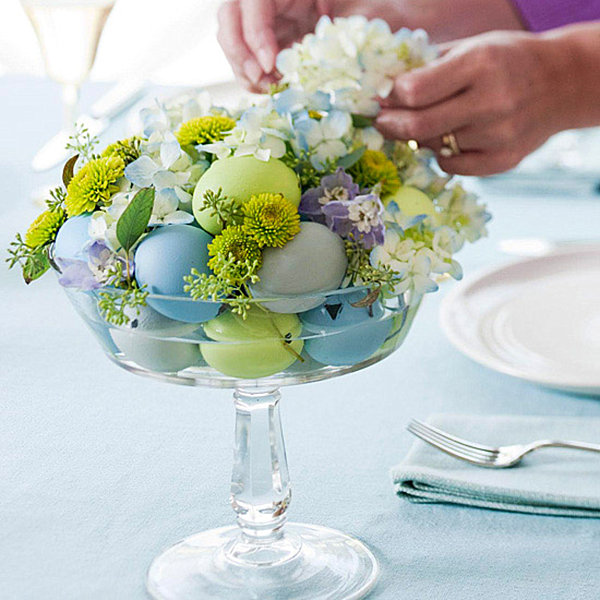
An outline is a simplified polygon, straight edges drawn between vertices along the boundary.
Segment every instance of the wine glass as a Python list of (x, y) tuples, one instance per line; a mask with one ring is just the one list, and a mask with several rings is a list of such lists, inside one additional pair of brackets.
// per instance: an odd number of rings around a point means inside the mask
[(34, 28), (40, 47), (48, 76), (62, 85), (63, 121), (62, 129), (35, 156), (32, 165), (35, 170), (46, 170), (64, 159), (66, 144), (73, 133), (78, 116), (78, 110), (80, 87), (87, 77), (94, 63), (98, 45), (104, 26), (116, 0), (21, 0), (22, 5)]
[[(379, 568), (373, 553), (360, 541), (339, 531), (316, 525), (285, 523), (292, 494), (279, 411), (280, 386), (318, 381), (357, 371), (386, 358), (402, 344), (418, 310), (422, 298), (408, 292), (367, 306), (365, 289), (351, 288), (303, 297), (253, 300), (248, 321), (218, 303), (193, 301), (189, 298), (148, 295), (148, 305), (130, 313), (131, 321), (119, 327), (108, 324), (99, 311), (99, 301), (105, 293), (118, 298), (120, 291), (106, 289), (95, 291), (66, 290), (74, 307), (96, 336), (110, 360), (132, 373), (184, 385), (232, 388), (236, 418), (233, 472), (231, 480), (231, 505), (237, 516), (237, 526), (209, 530), (190, 536), (165, 551), (152, 562), (147, 575), (147, 589), (152, 597), (159, 600), (200, 599), (226, 599), (344, 600), (363, 598), (376, 584)], [(202, 324), (171, 320), (163, 315), (191, 315), (195, 310), (218, 316)]]

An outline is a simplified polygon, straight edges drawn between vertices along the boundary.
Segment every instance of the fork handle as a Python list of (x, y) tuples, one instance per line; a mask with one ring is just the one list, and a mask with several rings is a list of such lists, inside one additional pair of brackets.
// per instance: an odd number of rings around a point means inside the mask
[(544, 440), (535, 443), (535, 448), (550, 447), (556, 447), (576, 449), (587, 451), (598, 452), (600, 453), (600, 444), (595, 444), (583, 442), (573, 441), (560, 441)]

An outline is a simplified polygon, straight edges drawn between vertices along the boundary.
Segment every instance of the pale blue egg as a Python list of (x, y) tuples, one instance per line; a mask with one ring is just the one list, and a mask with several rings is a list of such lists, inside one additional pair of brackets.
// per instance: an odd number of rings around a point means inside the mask
[(134, 259), (136, 280), (140, 286), (147, 286), (146, 290), (152, 294), (179, 296), (182, 300), (168, 300), (148, 298), (147, 303), (158, 312), (172, 319), (190, 323), (200, 323), (214, 318), (219, 310), (219, 304), (199, 301), (192, 301), (189, 295), (184, 292), (184, 276), (189, 275), (193, 267), (201, 273), (210, 273), (207, 264), (209, 259), (207, 246), (213, 238), (201, 229), (188, 225), (170, 225), (155, 229), (143, 239), (136, 250)]
[(81, 260), (87, 260), (87, 255), (83, 250), (86, 245), (90, 242), (90, 237), (88, 231), (91, 219), (91, 215), (85, 214), (68, 219), (60, 228), (57, 234), (54, 244), (54, 255), (55, 259)]
[(353, 365), (366, 360), (378, 350), (388, 337), (392, 326), (392, 319), (384, 317), (384, 309), (378, 300), (370, 307), (355, 307), (350, 304), (365, 296), (365, 292), (343, 296), (336, 296), (328, 298), (325, 304), (299, 315), (306, 335), (313, 336), (305, 341), (305, 351), (314, 359), (323, 364), (335, 366)]
[(113, 329), (110, 334), (116, 345), (125, 358), (148, 370), (169, 373), (176, 372), (197, 364), (201, 362), (201, 357), (197, 344), (175, 341), (161, 340), (128, 330), (122, 329)]
[[(317, 306), (323, 302), (322, 293), (338, 289), (344, 277), (347, 266), (347, 260), (344, 242), (340, 237), (321, 224), (312, 222), (302, 222), (300, 232), (282, 248), (267, 248), (263, 253), (263, 264), (258, 273), (260, 280), (250, 288), (256, 298), (276, 298), (284, 295), (288, 298), (272, 302), (264, 302), (264, 306), (273, 312), (282, 313), (291, 313), (305, 311)], [(301, 299), (289, 298), (294, 296), (303, 296)]]

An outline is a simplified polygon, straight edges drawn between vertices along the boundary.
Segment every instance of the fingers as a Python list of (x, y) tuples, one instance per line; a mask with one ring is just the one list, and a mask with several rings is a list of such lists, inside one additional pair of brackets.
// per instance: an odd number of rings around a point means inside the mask
[(274, 29), (274, 9), (273, 0), (240, 0), (241, 4), (242, 22), (244, 37), (247, 45), (253, 53), (264, 73), (269, 74), (273, 72), (278, 50), (278, 46)]
[[(509, 149), (516, 146), (523, 146), (524, 140), (528, 140), (527, 122), (530, 118), (528, 112), (522, 114), (512, 115), (508, 118), (482, 123), (472, 124), (453, 131), (460, 148), (465, 151), (497, 151)], [(437, 152), (442, 148), (441, 135), (430, 139), (421, 141), (422, 145), (430, 148)], [(535, 119), (535, 114), (530, 117)]]
[(436, 47), (438, 51), (439, 55), (439, 57), (441, 57), (445, 55), (457, 45), (457, 41), (450, 41), (448, 42), (447, 42), (436, 44)]
[(452, 174), (471, 176), (484, 176), (496, 174), (509, 170), (517, 166), (524, 156), (513, 151), (486, 152), (465, 152), (453, 157), (445, 158), (439, 156), (438, 161), (441, 168), (446, 172)]
[(468, 60), (465, 59), (465, 54), (456, 55), (450, 48), (446, 54), (428, 65), (399, 76), (396, 80), (394, 87), (386, 103), (389, 106), (395, 105), (400, 107), (419, 108), (426, 107), (451, 97), (468, 88), (472, 85), (473, 74)]
[(449, 131), (456, 131), (474, 122), (486, 119), (486, 113), (481, 112), (474, 101), (475, 97), (469, 91), (454, 97), (447, 101), (424, 109), (416, 110), (400, 108), (392, 109), (383, 109), (379, 114), (375, 122), (376, 127), (385, 137), (404, 140), (414, 139), (420, 142), (440, 137)]
[(240, 6), (238, 0), (232, 0), (223, 4), (219, 10), (219, 30), (217, 38), (237, 78), (249, 88), (256, 86), (263, 75), (263, 71), (244, 41)]

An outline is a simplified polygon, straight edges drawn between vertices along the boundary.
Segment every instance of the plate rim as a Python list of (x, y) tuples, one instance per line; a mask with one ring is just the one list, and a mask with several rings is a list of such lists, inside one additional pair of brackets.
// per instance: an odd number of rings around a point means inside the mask
[(536, 264), (553, 259), (568, 257), (575, 259), (579, 256), (596, 254), (600, 257), (600, 241), (595, 245), (587, 244), (585, 248), (577, 249), (572, 248), (556, 250), (542, 256), (519, 258), (478, 270), (448, 292), (441, 302), (439, 313), (439, 323), (449, 342), (460, 352), (475, 362), (491, 370), (514, 378), (557, 390), (596, 395), (600, 394), (600, 371), (597, 382), (578, 383), (570, 379), (537, 376), (512, 367), (489, 353), (482, 353), (469, 342), (466, 337), (460, 334), (451, 317), (461, 297), (465, 297), (472, 288), (483, 280), (494, 274), (513, 269), (518, 266), (530, 264)]

